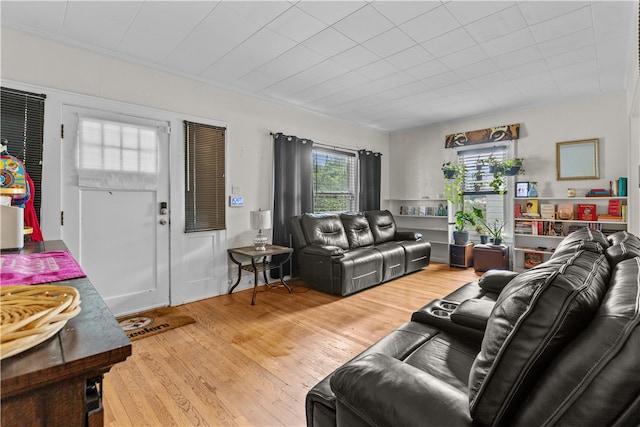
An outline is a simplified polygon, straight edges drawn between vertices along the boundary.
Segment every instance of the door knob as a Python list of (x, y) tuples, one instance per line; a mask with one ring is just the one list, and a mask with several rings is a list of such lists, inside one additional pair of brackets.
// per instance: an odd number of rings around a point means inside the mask
[(160, 225), (166, 225), (167, 223), (168, 222), (164, 219), (160, 219), (162, 220), (159, 220)]

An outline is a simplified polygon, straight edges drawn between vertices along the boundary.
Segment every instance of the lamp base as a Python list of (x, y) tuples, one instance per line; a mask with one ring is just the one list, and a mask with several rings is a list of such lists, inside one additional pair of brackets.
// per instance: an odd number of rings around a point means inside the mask
[(260, 229), (258, 235), (255, 236), (254, 241), (255, 250), (258, 251), (266, 251), (266, 247), (267, 243), (268, 240), (266, 236), (262, 234), (262, 233)]

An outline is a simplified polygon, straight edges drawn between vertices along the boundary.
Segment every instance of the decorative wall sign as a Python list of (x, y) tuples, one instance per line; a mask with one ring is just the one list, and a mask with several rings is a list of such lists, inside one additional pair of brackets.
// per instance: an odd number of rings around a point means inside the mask
[(486, 129), (446, 135), (445, 140), (445, 148), (452, 148), (483, 143), (504, 141), (518, 139), (519, 137), (520, 124), (513, 124), (509, 125), (499, 126)]

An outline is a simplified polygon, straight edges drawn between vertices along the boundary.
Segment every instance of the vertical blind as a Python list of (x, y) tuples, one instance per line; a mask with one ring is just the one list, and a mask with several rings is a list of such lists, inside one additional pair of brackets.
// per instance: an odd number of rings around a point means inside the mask
[(3, 87), (0, 92), (0, 109), (1, 115), (0, 138), (8, 140), (8, 152), (21, 160), (34, 183), (35, 189), (34, 207), (39, 221), (40, 219), (42, 172), (44, 109), (45, 95), (32, 93)]
[(225, 209), (225, 136), (226, 128), (184, 121), (185, 137), (185, 232), (193, 232), (226, 229)]
[(462, 151), (458, 152), (458, 163), (466, 166), (467, 171), (464, 180), (464, 194), (481, 193), (495, 193), (490, 184), (493, 179), (493, 174), (489, 172), (489, 166), (477, 163), (482, 160), (486, 160), (491, 157), (498, 161), (502, 161), (506, 160), (507, 150), (505, 146), (498, 146), (484, 149), (478, 149)]

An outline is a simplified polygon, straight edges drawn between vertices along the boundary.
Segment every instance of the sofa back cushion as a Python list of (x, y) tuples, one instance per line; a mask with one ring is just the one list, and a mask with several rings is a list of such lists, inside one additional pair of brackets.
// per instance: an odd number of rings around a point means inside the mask
[(556, 248), (551, 258), (561, 256), (567, 253), (574, 253), (580, 250), (586, 250), (597, 253), (604, 253), (605, 249), (609, 247), (609, 243), (605, 235), (601, 232), (597, 230), (593, 230), (583, 227), (573, 232), (563, 239)]
[(355, 248), (373, 245), (374, 243), (374, 239), (368, 222), (364, 214), (360, 213), (346, 213), (340, 215), (350, 248)]
[(473, 419), (481, 425), (493, 425), (508, 422), (518, 404), (523, 400), (542, 370), (557, 353), (586, 326), (596, 312), (605, 294), (610, 274), (609, 263), (604, 255), (584, 250), (552, 258), (544, 264), (520, 274), (509, 282), (499, 295), (487, 325), (480, 352), (474, 362), (469, 379), (470, 412)]
[(621, 231), (613, 234), (608, 237), (608, 241), (610, 242), (610, 247), (606, 249), (606, 255), (612, 265), (612, 266), (623, 260), (636, 257), (640, 257), (640, 239), (636, 236), (625, 231)]
[(303, 215), (301, 220), (303, 233), (308, 244), (313, 244), (335, 246), (344, 249), (348, 249), (349, 245), (342, 222), (337, 214), (315, 214), (307, 213)]
[(640, 364), (638, 360), (640, 348), (640, 257), (619, 262), (613, 269), (609, 289), (598, 311), (589, 325), (547, 367), (513, 421), (513, 425), (552, 425), (583, 426), (640, 425)]
[(374, 239), (375, 244), (378, 244), (393, 240), (396, 233), (396, 224), (393, 215), (387, 210), (379, 210), (375, 211), (366, 211), (365, 215), (369, 223)]

